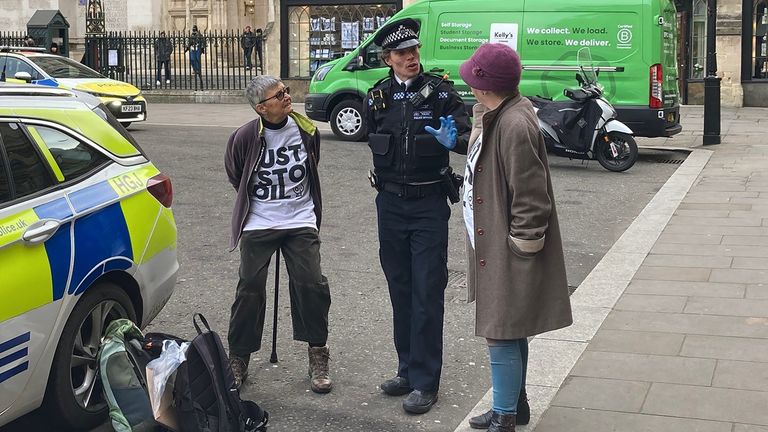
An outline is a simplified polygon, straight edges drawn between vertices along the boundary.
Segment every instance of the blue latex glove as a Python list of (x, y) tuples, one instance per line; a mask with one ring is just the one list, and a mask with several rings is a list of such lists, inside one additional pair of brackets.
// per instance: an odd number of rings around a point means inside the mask
[(425, 131), (434, 136), (438, 141), (442, 145), (449, 150), (455, 149), (457, 138), (457, 131), (455, 121), (452, 115), (439, 118), (441, 124), (440, 129), (436, 130), (430, 126), (425, 126)]

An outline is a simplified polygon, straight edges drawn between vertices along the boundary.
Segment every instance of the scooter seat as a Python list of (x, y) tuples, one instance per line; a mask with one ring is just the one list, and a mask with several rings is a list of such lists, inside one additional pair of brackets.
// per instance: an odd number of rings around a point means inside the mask
[(581, 109), (584, 105), (583, 103), (570, 100), (559, 101), (546, 100), (542, 101), (540, 106), (536, 106), (541, 110), (551, 112), (559, 112), (563, 110), (573, 111), (577, 111)]
[(533, 106), (540, 109), (544, 106), (553, 102), (551, 98), (546, 98), (538, 96), (530, 96), (532, 97), (528, 97), (528, 98), (531, 102)]

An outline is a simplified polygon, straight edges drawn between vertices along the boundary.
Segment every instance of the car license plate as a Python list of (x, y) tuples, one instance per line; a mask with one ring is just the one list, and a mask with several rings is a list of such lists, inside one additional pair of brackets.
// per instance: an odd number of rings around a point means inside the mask
[(126, 113), (142, 112), (142, 106), (139, 104), (133, 104), (127, 105), (129, 104), (123, 104), (121, 108), (121, 112)]
[(676, 122), (675, 121), (675, 114), (673, 113), (671, 113), (667, 115), (667, 122), (672, 123)]

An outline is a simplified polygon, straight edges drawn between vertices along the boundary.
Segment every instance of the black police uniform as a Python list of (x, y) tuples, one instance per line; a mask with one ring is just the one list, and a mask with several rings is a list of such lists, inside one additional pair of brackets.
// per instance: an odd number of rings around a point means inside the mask
[[(378, 194), (376, 198), (381, 264), (388, 282), (394, 317), (394, 340), (399, 359), (398, 376), (406, 378), (411, 388), (424, 391), (436, 391), (439, 386), (442, 363), (444, 292), (447, 282), (447, 253), (449, 208), (441, 181), (440, 169), (449, 166), (449, 151), (424, 129), (427, 125), (440, 129), (439, 117), (453, 115), (458, 132), (458, 141), (454, 151), (465, 154), (470, 130), (469, 118), (463, 102), (450, 83), (435, 75), (420, 73), (407, 87), (397, 82), (391, 69), (390, 76), (377, 83), (369, 92), (364, 104)], [(439, 84), (424, 102), (415, 107), (410, 97), (430, 81)], [(399, 47), (397, 30), (396, 26), (389, 33), (378, 45)]]

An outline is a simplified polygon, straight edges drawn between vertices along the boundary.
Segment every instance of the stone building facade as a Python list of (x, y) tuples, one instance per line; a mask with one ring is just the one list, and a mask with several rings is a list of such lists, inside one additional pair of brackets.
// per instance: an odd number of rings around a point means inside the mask
[[(721, 79), (721, 101), (724, 106), (768, 106), (768, 0), (717, 0), (717, 27), (716, 36), (717, 74)], [(682, 99), (685, 104), (703, 104), (704, 92), (703, 78), (706, 72), (706, 34), (707, 0), (676, 0), (680, 44), (679, 61)]]
[[(281, 11), (287, 9), (281, 7), (281, 0), (102, 0), (107, 31), (190, 31), (194, 24), (203, 31), (243, 29), (247, 25), (265, 30), (266, 40), (264, 48), (265, 67), (268, 73), (279, 76), (286, 69), (281, 67), (281, 58), (285, 58), (290, 44), (281, 44), (281, 22)], [(85, 17), (88, 0), (0, 0), (0, 30), (26, 32), (26, 24), (37, 9), (59, 9), (71, 25), (69, 32), (72, 57), (77, 59), (82, 53), (82, 47), (85, 34)], [(372, 2), (359, 0), (328, 0), (327, 4), (353, 6)], [(390, 0), (399, 7), (409, 4), (418, 0)], [(307, 3), (319, 4), (314, 0)]]

